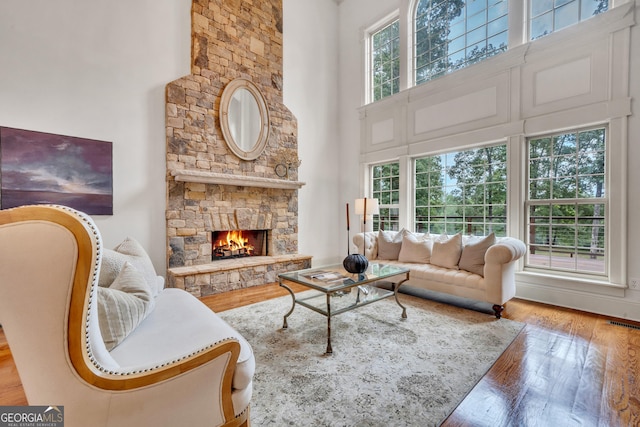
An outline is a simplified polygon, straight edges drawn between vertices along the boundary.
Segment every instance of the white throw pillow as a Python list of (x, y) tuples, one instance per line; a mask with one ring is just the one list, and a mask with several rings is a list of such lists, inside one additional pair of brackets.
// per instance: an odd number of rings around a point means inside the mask
[(433, 241), (426, 235), (407, 232), (403, 237), (401, 249), (397, 260), (401, 262), (424, 263), (426, 264), (430, 263)]
[(377, 259), (382, 260), (397, 260), (401, 249), (403, 236), (405, 233), (404, 229), (399, 232), (395, 231), (388, 231), (380, 230), (378, 237), (378, 252)]
[(103, 340), (107, 349), (111, 350), (124, 340), (144, 319), (153, 309), (155, 301), (150, 288), (141, 273), (130, 262), (125, 262), (124, 266), (110, 287), (97, 287), (97, 296), (99, 324)]
[(106, 249), (103, 252), (102, 260), (100, 269), (99, 286), (104, 287), (109, 287), (114, 281), (122, 269), (125, 262), (129, 262), (142, 274), (154, 296), (157, 296), (164, 286), (164, 281), (162, 277), (157, 275), (154, 267), (148, 255), (142, 246), (133, 238), (128, 237), (112, 250)]
[(484, 276), (484, 259), (486, 251), (495, 243), (495, 234), (492, 233), (483, 238), (477, 238), (469, 242), (464, 246), (459, 263), (459, 268), (479, 275)]
[(438, 240), (434, 242), (431, 257), (431, 264), (442, 267), (458, 270), (458, 264), (462, 251), (462, 234), (458, 233), (450, 238), (443, 234)]

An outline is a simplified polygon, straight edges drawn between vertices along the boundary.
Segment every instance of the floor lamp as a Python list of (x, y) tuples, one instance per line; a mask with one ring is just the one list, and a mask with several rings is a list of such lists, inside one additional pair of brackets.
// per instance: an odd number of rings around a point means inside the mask
[(372, 198), (365, 198), (361, 199), (355, 199), (355, 214), (361, 216), (361, 232), (373, 231), (373, 215), (379, 215), (379, 204), (378, 199)]

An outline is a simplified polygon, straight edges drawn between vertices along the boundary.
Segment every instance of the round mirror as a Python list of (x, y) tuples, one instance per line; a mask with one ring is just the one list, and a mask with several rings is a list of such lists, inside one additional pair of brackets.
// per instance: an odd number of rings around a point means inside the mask
[(246, 160), (253, 160), (260, 156), (266, 145), (269, 133), (269, 114), (266, 102), (258, 88), (251, 82), (245, 79), (235, 79), (226, 86), (221, 96), (220, 113), (220, 120), (223, 135), (228, 146), (239, 158)]

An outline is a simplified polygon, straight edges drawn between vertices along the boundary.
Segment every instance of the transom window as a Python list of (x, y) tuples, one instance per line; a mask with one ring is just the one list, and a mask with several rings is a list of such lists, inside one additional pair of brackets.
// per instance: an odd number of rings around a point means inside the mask
[(376, 101), (399, 92), (400, 84), (400, 52), (399, 29), (399, 20), (395, 21), (371, 35), (371, 100)]
[(608, 206), (605, 172), (606, 135), (604, 127), (557, 134), (528, 139), (529, 167), (527, 211), (528, 243), (529, 248), (526, 265), (530, 267), (604, 275), (606, 271), (607, 210)]
[(373, 229), (377, 231), (381, 229), (388, 230), (399, 230), (399, 205), (400, 193), (399, 162), (393, 162), (372, 166), (371, 170), (372, 182), (372, 197), (378, 199), (379, 205), (379, 215), (374, 215), (373, 225)]
[[(364, 99), (365, 104), (383, 99), (409, 87), (421, 84), (492, 57), (527, 40), (532, 41), (580, 22), (609, 10), (612, 0), (402, 0), (414, 5), (408, 11), (409, 17), (399, 16), (397, 11), (370, 27), (365, 33), (365, 67), (366, 71)], [(527, 14), (523, 19), (517, 17), (509, 19), (509, 13)], [(399, 37), (406, 32), (408, 37)]]
[(506, 50), (508, 45), (508, 0), (420, 0), (417, 4), (415, 15), (414, 40), (414, 80), (416, 85), (475, 63)]
[(497, 236), (506, 236), (507, 167), (506, 163), (507, 153), (506, 144), (419, 158), (415, 160), (415, 212), (414, 227), (417, 232), (444, 233), (452, 234), (460, 232), (464, 234), (483, 235), (495, 232)]
[(534, 40), (589, 18), (605, 11), (608, 9), (609, 0), (529, 0), (530, 8), (529, 12), (530, 20), (530, 29), (529, 27), (530, 40)]

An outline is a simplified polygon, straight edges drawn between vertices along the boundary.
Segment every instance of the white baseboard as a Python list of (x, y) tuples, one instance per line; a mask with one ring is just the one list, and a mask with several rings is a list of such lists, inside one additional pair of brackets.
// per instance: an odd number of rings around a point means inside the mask
[(640, 301), (635, 301), (623, 298), (582, 292), (574, 290), (566, 289), (535, 284), (522, 283), (518, 282), (516, 289), (516, 297), (527, 300), (580, 310), (627, 320), (640, 321)]

